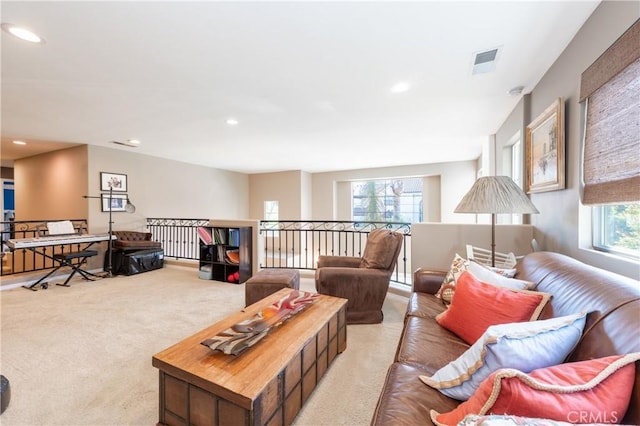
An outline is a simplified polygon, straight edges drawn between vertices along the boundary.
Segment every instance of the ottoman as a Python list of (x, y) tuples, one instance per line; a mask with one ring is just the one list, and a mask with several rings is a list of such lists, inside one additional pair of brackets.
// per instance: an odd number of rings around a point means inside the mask
[(272, 294), (283, 288), (299, 289), (299, 271), (290, 269), (262, 269), (245, 282), (245, 305), (248, 306), (262, 299), (267, 296)]

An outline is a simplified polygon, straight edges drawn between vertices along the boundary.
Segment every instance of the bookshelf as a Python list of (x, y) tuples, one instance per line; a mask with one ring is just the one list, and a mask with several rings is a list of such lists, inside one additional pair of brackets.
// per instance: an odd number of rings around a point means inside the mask
[(199, 272), (201, 278), (232, 283), (243, 283), (252, 276), (252, 227), (236, 227), (204, 226), (197, 229), (200, 242), (200, 249)]

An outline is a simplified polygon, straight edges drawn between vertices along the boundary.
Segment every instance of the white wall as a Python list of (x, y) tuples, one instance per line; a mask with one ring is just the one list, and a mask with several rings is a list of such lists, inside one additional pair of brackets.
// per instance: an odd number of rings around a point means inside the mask
[[(466, 258), (466, 245), (468, 244), (487, 249), (491, 249), (491, 225), (479, 224), (454, 224), (432, 223), (421, 223), (412, 225), (411, 264), (414, 270), (420, 267), (428, 267), (448, 270), (456, 253)], [(496, 251), (504, 253), (512, 252), (517, 256), (532, 252), (531, 243), (533, 236), (533, 229), (531, 225), (496, 225)]]
[[(248, 219), (249, 183), (248, 176), (244, 174), (189, 164), (120, 150), (88, 145), (89, 154), (88, 179), (89, 195), (100, 195), (100, 172), (122, 173), (127, 175), (129, 197), (136, 208), (136, 212), (132, 214), (122, 212), (114, 213), (114, 230), (144, 230), (147, 217), (176, 218), (225, 218)], [(108, 227), (108, 213), (101, 212), (100, 199), (89, 200), (88, 219), (90, 232), (105, 232)]]
[(582, 205), (580, 201), (581, 187), (580, 183), (583, 115), (582, 105), (578, 103), (581, 73), (585, 70), (621, 35), (640, 17), (640, 2), (604, 1), (597, 8), (562, 54), (532, 91), (529, 99), (524, 98), (497, 132), (497, 147), (503, 146), (518, 128), (523, 128), (540, 114), (559, 97), (565, 98), (566, 190), (532, 194), (531, 199), (541, 213), (530, 217), (535, 229), (535, 237), (543, 249), (563, 253), (595, 266), (638, 279), (640, 275), (638, 264), (591, 250), (591, 209)]
[[(439, 195), (430, 184), (429, 200), (440, 198), (440, 219), (444, 222), (471, 223), (475, 221), (475, 215), (454, 214), (453, 211), (461, 199), (472, 186), (476, 176), (476, 161), (457, 162), (429, 164), (395, 167), (364, 169), (322, 173), (316, 173), (312, 175), (313, 185), (313, 220), (350, 220), (351, 193), (349, 187), (351, 181), (355, 180), (423, 176), (439, 176), (441, 189)], [(437, 216), (434, 212), (430, 216)]]

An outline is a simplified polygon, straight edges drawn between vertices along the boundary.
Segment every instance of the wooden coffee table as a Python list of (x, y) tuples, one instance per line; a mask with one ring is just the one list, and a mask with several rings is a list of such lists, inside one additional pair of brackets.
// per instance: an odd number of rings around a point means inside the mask
[(210, 349), (199, 343), (244, 320), (251, 318), (264, 307), (273, 303), (290, 293), (292, 289), (286, 288), (236, 313), (153, 356), (152, 365), (159, 369), (159, 411), (159, 425), (287, 425), (291, 423), (335, 357), (346, 349), (346, 299), (320, 295), (312, 305), (270, 332), (267, 336), (238, 356), (228, 355)]

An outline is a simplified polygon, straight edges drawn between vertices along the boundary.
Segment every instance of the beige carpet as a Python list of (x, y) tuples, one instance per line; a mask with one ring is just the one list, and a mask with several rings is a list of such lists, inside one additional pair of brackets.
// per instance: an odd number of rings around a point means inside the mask
[[(236, 285), (198, 279), (195, 269), (172, 266), (130, 277), (121, 276), (89, 283), (74, 279), (70, 288), (51, 285), (48, 290), (33, 292), (20, 288), (0, 292), (1, 308), (0, 371), (10, 380), (12, 393), (10, 405), (0, 418), (1, 425), (154, 425), (158, 420), (158, 372), (151, 364), (151, 358), (156, 353), (231, 313), (244, 307), (244, 285)], [(337, 357), (295, 421), (295, 425), (365, 425), (369, 424), (387, 369), (393, 359), (407, 301), (406, 297), (389, 293), (384, 306), (385, 319), (382, 324), (348, 326), (347, 350)], [(314, 292), (313, 279), (302, 278), (300, 288)]]

